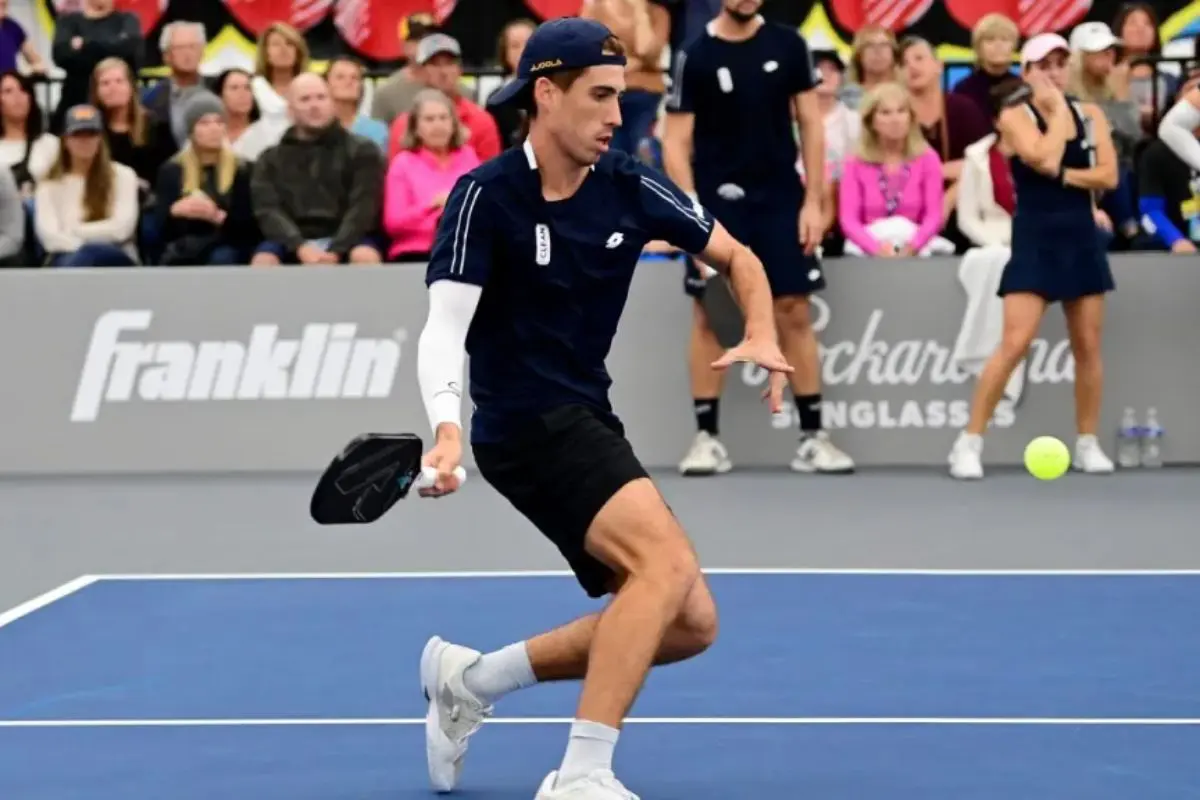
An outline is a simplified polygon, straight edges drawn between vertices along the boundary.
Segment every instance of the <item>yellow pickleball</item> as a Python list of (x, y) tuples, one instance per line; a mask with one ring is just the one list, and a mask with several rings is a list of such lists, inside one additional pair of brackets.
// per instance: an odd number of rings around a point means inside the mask
[(1041, 480), (1054, 480), (1064, 475), (1070, 467), (1070, 453), (1066, 444), (1057, 438), (1050, 436), (1042, 436), (1032, 440), (1027, 446), (1024, 452), (1024, 459), (1025, 465), (1030, 474)]

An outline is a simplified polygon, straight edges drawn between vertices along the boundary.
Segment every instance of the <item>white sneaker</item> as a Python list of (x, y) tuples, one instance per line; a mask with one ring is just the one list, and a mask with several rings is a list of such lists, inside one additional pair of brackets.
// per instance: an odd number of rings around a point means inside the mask
[(435, 791), (448, 792), (454, 789), (460, 778), (469, 739), (492, 713), (493, 708), (482, 703), (467, 690), (463, 682), (463, 673), (481, 658), (481, 652), (447, 642), (436, 636), (428, 641), (422, 654), (420, 668), (423, 692), (429, 704), (426, 720), (426, 741), (429, 778)]
[(1115, 471), (1114, 462), (1103, 452), (1096, 435), (1080, 435), (1076, 442), (1072, 466), (1076, 470), (1091, 474), (1107, 474)]
[(679, 465), (680, 473), (686, 476), (699, 476), (728, 473), (732, 467), (727, 451), (723, 444), (716, 438), (704, 431), (700, 431), (696, 435), (690, 448)]
[(833, 444), (827, 432), (822, 430), (813, 435), (805, 436), (799, 445), (795, 457), (791, 463), (791, 469), (796, 472), (830, 474), (848, 474), (854, 472), (855, 464), (851, 458)]
[(949, 472), (952, 477), (961, 480), (978, 480), (984, 478), (984, 472), (981, 459), (983, 444), (982, 436), (962, 431), (955, 442), (949, 455)]
[(612, 772), (607, 770), (596, 770), (587, 777), (560, 787), (556, 786), (558, 775), (556, 771), (547, 776), (537, 793), (535, 800), (641, 800), (638, 796), (629, 791), (616, 778)]

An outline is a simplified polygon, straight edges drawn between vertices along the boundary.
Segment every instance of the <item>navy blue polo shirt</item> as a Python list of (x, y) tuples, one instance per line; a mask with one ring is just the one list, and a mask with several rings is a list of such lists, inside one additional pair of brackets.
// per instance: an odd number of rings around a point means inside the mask
[(697, 192), (703, 197), (712, 195), (721, 184), (732, 183), (748, 190), (753, 188), (799, 190), (800, 180), (795, 168), (798, 152), (791, 105), (795, 95), (814, 89), (820, 79), (805, 40), (797, 31), (775, 23), (765, 22), (751, 39), (736, 43), (713, 36), (712, 26), (688, 45), (676, 63), (672, 89), (667, 101), (667, 112), (694, 114), (693, 166)]
[(715, 223), (711, 216), (662, 175), (625, 154), (612, 151), (601, 157), (572, 198), (551, 202), (544, 199), (531, 147), (512, 148), (460, 178), (450, 194), (428, 265), (426, 284), (447, 279), (484, 287), (465, 343), (469, 359), (470, 392), (475, 408), (472, 420), (472, 442), (495, 442), (527, 424), (539, 414), (569, 404), (585, 405), (602, 414), (613, 414), (608, 395), (611, 380), (605, 365), (644, 245), (653, 240), (665, 240), (689, 254), (705, 250)]

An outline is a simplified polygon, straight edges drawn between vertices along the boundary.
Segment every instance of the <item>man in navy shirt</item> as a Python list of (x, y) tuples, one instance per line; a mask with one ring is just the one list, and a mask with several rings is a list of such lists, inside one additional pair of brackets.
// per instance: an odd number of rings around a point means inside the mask
[[(765, 21), (758, 13), (763, 0), (724, 0), (721, 12), (677, 59), (668, 110), (663, 159), (669, 176), (707, 208), (762, 259), (770, 281), (783, 353), (796, 368), (791, 381), (799, 418), (800, 442), (791, 466), (796, 472), (852, 473), (854, 462), (832, 443), (823, 429), (819, 346), (810, 315), (808, 297), (826, 286), (815, 248), (824, 236), (821, 203), (825, 167), (824, 124), (814, 89), (820, 79), (804, 39), (792, 29)], [(679, 469), (685, 474), (710, 475), (731, 470), (728, 452), (718, 439), (718, 407), (724, 376), (703, 367), (721, 351), (702, 302), (707, 278), (689, 258), (684, 290), (695, 299), (689, 362), (698, 432)], [(807, 187), (799, 180), (793, 114), (799, 120)]]
[(427, 751), (431, 782), (441, 792), (454, 788), (469, 740), (501, 696), (537, 682), (584, 679), (582, 694), (562, 765), (544, 780), (538, 800), (628, 800), (635, 797), (616, 780), (610, 768), (619, 728), (652, 665), (684, 660), (705, 651), (716, 635), (716, 610), (689, 540), (635, 456), (609, 401), (605, 363), (641, 252), (651, 240), (666, 240), (728, 274), (747, 315), (746, 339), (710, 365), (719, 370), (739, 361), (754, 362), (771, 371), (770, 402), (778, 409), (789, 367), (779, 350), (768, 282), (760, 261), (664, 176), (608, 148), (620, 118), (625, 58), (619, 41), (598, 22), (565, 17), (541, 25), (526, 44), (515, 79), (491, 98), (493, 104), (516, 104), (530, 110), (529, 139), (462, 177), (448, 199), (428, 268), (430, 313), (418, 346), (418, 376), (437, 441), (424, 460), (439, 473), (434, 496), (457, 489), (453, 471), (461, 461), (460, 420), (462, 364), (469, 353), (473, 413), (471, 444), (481, 475), (558, 547), (589, 596), (615, 595), (605, 611), (486, 655), (435, 637), (424, 648), (420, 673), (428, 700)]

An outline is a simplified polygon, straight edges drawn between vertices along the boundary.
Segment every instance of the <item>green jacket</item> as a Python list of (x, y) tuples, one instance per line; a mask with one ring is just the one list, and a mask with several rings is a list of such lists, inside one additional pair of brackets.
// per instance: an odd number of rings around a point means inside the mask
[(301, 136), (295, 126), (289, 128), (278, 145), (268, 148), (255, 163), (251, 184), (251, 195), (255, 215), (264, 238), (294, 251), (307, 241), (331, 238), (330, 252), (343, 256), (369, 236), (379, 232), (383, 186), (386, 164), (379, 147), (368, 139), (348, 132), (339, 123), (335, 122), (312, 138)]

